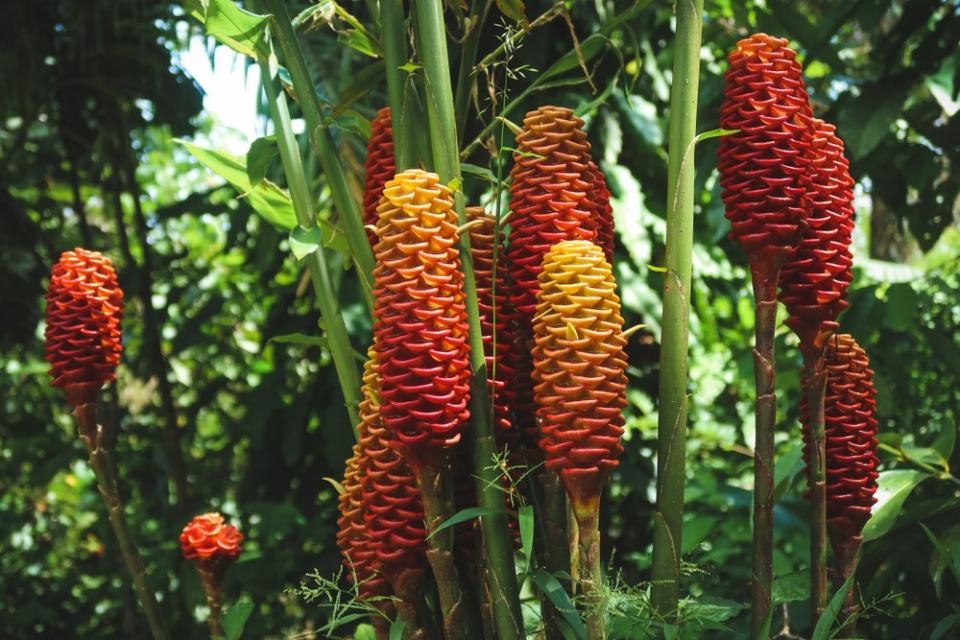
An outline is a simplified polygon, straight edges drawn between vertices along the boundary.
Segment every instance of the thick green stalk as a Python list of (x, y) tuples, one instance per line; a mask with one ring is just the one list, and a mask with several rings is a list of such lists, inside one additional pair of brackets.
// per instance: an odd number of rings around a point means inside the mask
[(303, 113), (310, 139), (330, 189), (361, 283), (361, 289), (368, 307), (372, 309), (372, 286), (373, 256), (363, 224), (363, 217), (359, 202), (355, 197), (330, 132), (323, 122), (320, 105), (284, 0), (263, 0), (265, 6), (272, 15), (271, 30), (282, 53), (285, 64), (290, 74), (299, 105)]
[(771, 609), (772, 571), (774, 522), (773, 517), (774, 491), (774, 438), (776, 418), (776, 400), (774, 344), (777, 306), (776, 290), (780, 268), (767, 265), (758, 268), (755, 263), (752, 274), (755, 303), (755, 332), (754, 369), (756, 390), (755, 421), (753, 545), (753, 561), (751, 587), (751, 637), (755, 640), (766, 640), (764, 630), (768, 628)]
[[(332, 356), (351, 424), (355, 430), (360, 421), (358, 412), (360, 384), (360, 377), (348, 334), (330, 276), (323, 247), (318, 245), (315, 250), (303, 257), (310, 274)], [(266, 93), (275, 130), (281, 158), (299, 226), (308, 231), (316, 228), (316, 217), (311, 192), (304, 172), (298, 144), (292, 128), (285, 96), (276, 89), (277, 62), (272, 50), (268, 48), (258, 53), (262, 84)], [(369, 253), (369, 244), (364, 235), (364, 245)]]
[(807, 382), (809, 453), (808, 465), (811, 513), (810, 523), (811, 545), (811, 628), (814, 628), (827, 605), (827, 553), (826, 500), (825, 439), (825, 426), (824, 405), (827, 377), (822, 352), (819, 357), (805, 357), (808, 375)]
[(662, 614), (671, 615), (676, 611), (679, 592), (679, 577), (686, 447), (689, 313), (693, 230), (694, 186), (694, 151), (699, 79), (700, 49), (703, 1), (677, 2), (677, 21), (671, 94), (669, 142), (667, 231), (666, 238), (666, 272), (664, 282), (659, 390), (658, 455), (657, 491), (652, 572), (652, 603)]
[(136, 593), (146, 616), (150, 630), (155, 640), (168, 640), (170, 636), (162, 613), (148, 579), (143, 561), (125, 518), (112, 456), (112, 438), (108, 437), (101, 426), (95, 420), (96, 402), (77, 406), (74, 413), (81, 439), (87, 447), (89, 454), (89, 465), (94, 472), (100, 494), (107, 509), (108, 518), (117, 540), (124, 561), (133, 578)]
[[(491, 511), (480, 519), (486, 552), (490, 565), (490, 588), (493, 598), (499, 640), (519, 640), (523, 638), (523, 627), (512, 545), (507, 526), (507, 517), (503, 495), (499, 487), (499, 473), (492, 462), (495, 449), (478, 302), (468, 233), (462, 233), (460, 254), (464, 275), (471, 353), (471, 423), (466, 435), (473, 440), (474, 469), (479, 504)], [(442, 181), (459, 183), (462, 179), (458, 151), (456, 125), (441, 0), (425, 0), (416, 4), (416, 33), (427, 85), (425, 93), (434, 164)], [(465, 221), (463, 192), (458, 185), (455, 191), (455, 204), (462, 225)]]
[(403, 10), (403, 0), (381, 0), (380, 5), (382, 20), (382, 29), (388, 98), (391, 114), (395, 161), (397, 172), (415, 167), (409, 138), (408, 115), (406, 111), (405, 90), (407, 79), (407, 72), (399, 68), (408, 62), (407, 37), (407, 26)]
[(492, 0), (473, 0), (469, 14), (470, 30), (463, 43), (459, 63), (454, 104), (454, 108), (458, 135), (462, 136), (465, 129), (470, 107), (471, 90), (475, 83), (474, 68), (480, 38), (487, 15), (492, 4)]

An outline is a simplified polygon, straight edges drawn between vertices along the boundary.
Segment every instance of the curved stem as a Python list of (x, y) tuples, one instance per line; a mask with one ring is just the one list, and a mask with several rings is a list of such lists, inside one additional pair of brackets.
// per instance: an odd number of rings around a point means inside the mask
[(694, 143), (698, 98), (700, 48), (703, 1), (677, 2), (677, 22), (674, 55), (669, 142), (667, 231), (665, 260), (667, 271), (664, 282), (659, 391), (660, 407), (658, 425), (657, 492), (652, 569), (652, 603), (662, 615), (671, 616), (676, 611), (678, 599), (686, 449), (689, 313), (690, 287), (692, 264), (694, 190)]
[(118, 543), (121, 554), (134, 582), (134, 587), (148, 622), (149, 627), (155, 640), (166, 640), (170, 638), (165, 621), (147, 577), (143, 561), (125, 518), (111, 451), (107, 447), (108, 439), (103, 437), (103, 428), (95, 422), (95, 403), (76, 406), (74, 413), (82, 439), (89, 450), (89, 464), (94, 472), (100, 494), (107, 509), (108, 518)]

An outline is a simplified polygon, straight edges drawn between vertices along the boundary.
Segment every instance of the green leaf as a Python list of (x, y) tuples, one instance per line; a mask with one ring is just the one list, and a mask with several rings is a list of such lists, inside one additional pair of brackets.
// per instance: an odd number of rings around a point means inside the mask
[(586, 640), (587, 636), (585, 626), (568, 594), (556, 577), (541, 568), (531, 573), (531, 579), (538, 588), (553, 604), (564, 620), (570, 627), (575, 637), (579, 640)]
[(461, 163), (461, 171), (465, 174), (477, 177), (489, 183), (493, 184), (497, 184), (497, 179), (491, 170), (485, 167), (467, 163)]
[(308, 229), (302, 226), (298, 225), (292, 229), (289, 238), (289, 242), (291, 251), (298, 261), (318, 250), (321, 246), (323, 242), (323, 236), (320, 228), (315, 226)]
[[(540, 84), (548, 79), (564, 73), (580, 66), (580, 62), (578, 58), (576, 50), (571, 50), (562, 56), (542, 73), (534, 82), (531, 86), (531, 88)], [(593, 34), (581, 42), (580, 49), (583, 56), (584, 62), (588, 61), (598, 54), (607, 45), (607, 39), (603, 36), (597, 34)]]
[(246, 160), (247, 174), (250, 182), (254, 187), (259, 185), (265, 179), (267, 169), (271, 161), (279, 154), (279, 149), (274, 135), (259, 138), (252, 143), (246, 155)]
[(207, 34), (239, 53), (255, 58), (257, 57), (257, 49), (262, 46), (264, 42), (265, 32), (270, 16), (252, 13), (243, 9), (230, 0), (209, 0), (206, 12), (205, 23)]
[(241, 636), (244, 628), (254, 608), (254, 604), (251, 598), (247, 594), (243, 594), (226, 612), (222, 619), (222, 625), (226, 640), (238, 640)]
[(363, 623), (358, 625), (354, 633), (354, 640), (376, 640), (376, 632), (374, 628), (371, 624)]
[(525, 26), (528, 22), (525, 13), (525, 8), (523, 0), (496, 0), (497, 7), (503, 15), (517, 23)]
[(697, 134), (695, 138), (695, 143), (698, 143), (712, 139), (732, 135), (738, 133), (740, 129), (729, 129), (717, 128)]
[(437, 533), (449, 527), (493, 513), (493, 509), (489, 507), (484, 507), (473, 507), (465, 509), (459, 511), (435, 528), (427, 537), (428, 540)]
[(307, 346), (317, 346), (323, 348), (327, 348), (327, 340), (325, 336), (314, 336), (301, 333), (292, 333), (272, 337), (267, 341), (270, 342), (285, 344), (295, 344)]
[(352, 110), (348, 110), (332, 120), (327, 121), (326, 125), (335, 127), (343, 131), (351, 133), (365, 140), (369, 139), (371, 135), (371, 124), (369, 120), (357, 112)]
[(793, 484), (795, 477), (804, 470), (805, 466), (802, 456), (802, 445), (796, 442), (789, 450), (778, 459), (775, 469), (775, 501), (779, 501), (787, 492)]
[(183, 0), (182, 5), (185, 13), (200, 22), (201, 24), (205, 22), (206, 18), (206, 0)]
[(421, 68), (421, 65), (416, 64), (412, 62), (408, 62), (402, 65), (397, 68), (408, 73), (413, 73)]
[(955, 422), (948, 422), (941, 427), (941, 430), (936, 439), (931, 446), (946, 460), (949, 460), (955, 448), (957, 431), (957, 426)]
[(403, 634), (406, 624), (403, 620), (398, 619), (393, 621), (390, 627), (389, 634), (389, 640), (403, 640)]
[(831, 629), (839, 614), (843, 607), (847, 594), (852, 586), (856, 573), (856, 567), (854, 569), (837, 592), (831, 598), (826, 608), (817, 623), (812, 636), (810, 640), (829, 640), (831, 636)]
[(772, 600), (775, 605), (808, 600), (810, 596), (810, 573), (808, 569), (791, 573), (783, 576), (779, 576), (774, 580), (772, 592)]
[(872, 513), (863, 530), (863, 537), (865, 541), (877, 539), (887, 533), (893, 526), (900, 511), (908, 496), (917, 485), (930, 476), (925, 472), (917, 470), (904, 470), (899, 469), (881, 472), (878, 479), (878, 489), (876, 493), (877, 502), (874, 506)]
[(256, 186), (251, 185), (245, 161), (226, 152), (203, 148), (182, 140), (175, 141), (184, 146), (199, 162), (224, 179), (240, 192), (240, 198), (244, 198), (256, 212), (273, 225), (283, 229), (292, 229), (296, 223), (296, 216), (289, 195), (270, 181), (265, 180)]
[(895, 331), (909, 331), (915, 329), (915, 320), (918, 309), (918, 294), (909, 283), (897, 283), (890, 286), (886, 294), (886, 310), (883, 320), (884, 326)]
[(357, 71), (351, 82), (341, 93), (338, 101), (331, 111), (331, 115), (335, 118), (342, 113), (356, 101), (384, 82), (385, 74), (385, 61), (378, 60)]
[(534, 513), (532, 505), (523, 505), (518, 512), (518, 517), (521, 540), (521, 547), (524, 559), (524, 563), (523, 574), (529, 569), (532, 554), (534, 539)]

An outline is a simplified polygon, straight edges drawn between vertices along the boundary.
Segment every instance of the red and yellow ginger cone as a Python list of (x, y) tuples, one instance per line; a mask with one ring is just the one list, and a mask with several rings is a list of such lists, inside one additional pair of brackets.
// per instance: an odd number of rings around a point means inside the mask
[[(391, 111), (389, 107), (384, 107), (377, 111), (376, 115), (371, 122), (371, 134), (367, 144), (367, 154), (365, 162), (365, 181), (363, 197), (364, 217), (364, 225), (375, 226), (377, 222), (377, 211), (386, 182), (393, 178), (395, 171), (395, 161), (392, 131)], [(377, 241), (376, 233), (367, 228), (368, 239), (373, 247)]]
[(409, 169), (387, 183), (378, 212), (375, 278), (374, 334), (381, 381), (381, 419), (394, 447), (398, 448), (413, 468), (428, 466), (439, 470), (447, 451), (459, 442), (469, 416), (469, 359), (468, 328), (458, 247), (459, 235), (451, 192), (435, 174)]
[(626, 358), (619, 299), (615, 293), (616, 283), (600, 247), (589, 241), (566, 241), (553, 246), (544, 258), (534, 326), (534, 368), (535, 396), (542, 433), (540, 444), (547, 466), (560, 475), (576, 510), (597, 500), (612, 469), (617, 466), (624, 421), (621, 410), (626, 406)]
[[(825, 358), (827, 388), (825, 401), (827, 500), (827, 527), (834, 553), (834, 563), (838, 576), (838, 587), (848, 576), (856, 561), (856, 555), (862, 542), (862, 530), (870, 516), (877, 488), (877, 438), (878, 422), (875, 417), (876, 391), (867, 355), (850, 334), (837, 334), (828, 341)], [(805, 446), (810, 446), (806, 428), (809, 406), (804, 398), (801, 402), (801, 418), (804, 425)]]
[(620, 441), (624, 422), (622, 411), (626, 404), (626, 341), (622, 334), (623, 321), (614, 278), (601, 248), (593, 243), (581, 240), (561, 242), (550, 249), (543, 261), (534, 327), (533, 374), (537, 415), (542, 433), (540, 443), (547, 467), (557, 472), (567, 492), (576, 521), (576, 531), (570, 531), (570, 571), (582, 587), (587, 606), (585, 617), (590, 637), (603, 637), (604, 620), (599, 525), (599, 505), (603, 488), (623, 449)]
[(183, 557), (187, 560), (193, 562), (201, 578), (211, 612), (208, 620), (212, 634), (223, 634), (220, 624), (222, 608), (222, 584), (224, 575), (227, 569), (241, 555), (243, 536), (234, 526), (226, 524), (221, 514), (213, 512), (196, 516), (184, 527), (179, 538)]
[(358, 426), (358, 441), (346, 466), (340, 505), (337, 540), (352, 581), (354, 574), (358, 582), (358, 596), (380, 609), (383, 615), (374, 618), (373, 623), (381, 637), (388, 633), (387, 621), (394, 612), (393, 602), (385, 598), (394, 593), (401, 599), (400, 610), (411, 630), (417, 626), (416, 613), (417, 593), (426, 565), (422, 507), (413, 474), (399, 454), (388, 447), (380, 420), (380, 410), (378, 394), (379, 378), (374, 348), (370, 347), (364, 367), (362, 397), (359, 407), (361, 422)]
[(115, 379), (122, 349), (121, 340), (121, 321), (123, 309), (123, 293), (118, 284), (116, 275), (110, 259), (97, 252), (79, 248), (63, 253), (53, 268), (47, 295), (46, 324), (46, 360), (50, 365), (51, 385), (65, 389), (68, 402), (75, 407), (94, 404), (103, 385)]
[(516, 312), (517, 424), (533, 454), (539, 434), (534, 418), (535, 408), (532, 401), (531, 361), (529, 355), (533, 345), (531, 325), (540, 286), (538, 279), (544, 254), (557, 242), (576, 239), (594, 240), (598, 238), (597, 223), (604, 216), (603, 192), (596, 183), (599, 172), (590, 155), (590, 146), (580, 118), (569, 108), (544, 106), (527, 113), (522, 131), (516, 138), (515, 164), (511, 171), (510, 222), (509, 244), (506, 253), (511, 281), (510, 301)]
[(798, 242), (784, 266), (780, 276), (780, 298), (790, 313), (787, 323), (799, 336), (807, 360), (821, 358), (829, 338), (837, 329), (837, 317), (847, 307), (846, 294), (852, 279), (852, 262), (851, 245), (855, 211), (853, 189), (855, 183), (850, 174), (842, 140), (837, 136), (835, 127), (819, 119), (814, 119), (806, 192), (808, 208), (805, 226)]
[(804, 174), (806, 170), (812, 138), (811, 124), (812, 112), (802, 76), (802, 67), (786, 40), (761, 33), (742, 39), (728, 56), (729, 68), (725, 75), (725, 98), (720, 115), (720, 127), (740, 132), (721, 138), (719, 150), (719, 168), (727, 218), (732, 225), (731, 237), (741, 244), (749, 257), (755, 280), (760, 275), (776, 282), (777, 274), (802, 229), (806, 215)]

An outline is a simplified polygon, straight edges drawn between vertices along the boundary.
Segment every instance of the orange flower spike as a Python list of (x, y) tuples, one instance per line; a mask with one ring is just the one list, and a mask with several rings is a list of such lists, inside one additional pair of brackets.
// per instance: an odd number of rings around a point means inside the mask
[(180, 536), (181, 551), (185, 559), (212, 570), (220, 570), (235, 561), (241, 553), (243, 536), (234, 526), (226, 524), (221, 514), (213, 512), (195, 516), (183, 529)]
[[(367, 154), (365, 162), (365, 183), (363, 196), (364, 218), (364, 224), (375, 226), (377, 222), (377, 210), (386, 182), (394, 177), (395, 169), (395, 161), (392, 128), (391, 111), (389, 107), (384, 107), (377, 111), (376, 115), (371, 122), (371, 134), (367, 144)], [(367, 233), (371, 246), (375, 246), (377, 239), (375, 233), (367, 228)]]
[(565, 241), (553, 246), (544, 257), (534, 327), (534, 391), (542, 434), (540, 444), (548, 468), (557, 470), (578, 513), (596, 506), (609, 473), (618, 464), (624, 420), (622, 410), (626, 405), (626, 341), (622, 334), (623, 321), (614, 278), (601, 248), (589, 241)]
[(98, 252), (78, 248), (63, 253), (53, 268), (47, 295), (45, 346), (53, 386), (64, 388), (69, 404), (79, 406), (95, 402), (102, 386), (115, 379), (122, 349), (121, 338), (121, 321), (123, 309), (123, 296), (111, 260)]
[(468, 328), (458, 246), (459, 236), (451, 192), (435, 174), (416, 169), (400, 173), (386, 185), (378, 212), (374, 299), (374, 333), (381, 380), (381, 418), (392, 442), (412, 465), (439, 468), (447, 450), (458, 443), (469, 416), (469, 359)]

